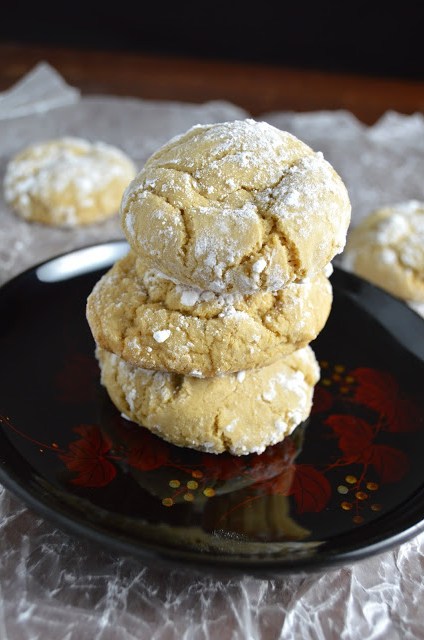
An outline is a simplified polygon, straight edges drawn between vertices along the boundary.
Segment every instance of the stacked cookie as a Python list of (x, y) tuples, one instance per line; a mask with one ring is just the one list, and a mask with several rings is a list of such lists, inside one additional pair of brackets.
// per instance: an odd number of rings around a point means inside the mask
[(263, 451), (268, 445), (278, 443), (309, 415), (313, 390), (320, 373), (310, 343), (325, 325), (331, 307), (332, 293), (325, 269), (336, 253), (342, 252), (350, 219), (350, 202), (341, 178), (325, 160), (298, 139), (267, 124), (249, 120), (194, 127), (158, 150), (128, 187), (121, 203), (122, 226), (132, 249), (96, 285), (87, 302), (87, 318), (96, 342), (103, 383), (121, 413), (175, 444), (215, 453), (227, 451), (237, 455)]

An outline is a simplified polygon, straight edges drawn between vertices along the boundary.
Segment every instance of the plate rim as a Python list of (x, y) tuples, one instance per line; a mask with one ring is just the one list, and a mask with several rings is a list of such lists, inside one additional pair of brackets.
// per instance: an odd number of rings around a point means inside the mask
[(283, 558), (273, 556), (251, 559), (247, 557), (234, 557), (222, 555), (209, 555), (196, 551), (170, 547), (157, 546), (148, 541), (142, 540), (140, 545), (123, 533), (113, 532), (113, 535), (98, 524), (83, 519), (79, 512), (68, 515), (70, 507), (66, 506), (65, 513), (57, 511), (44, 501), (38, 491), (32, 491), (21, 482), (19, 476), (12, 471), (5, 473), (4, 468), (3, 452), (0, 456), (0, 482), (29, 507), (53, 524), (57, 524), (62, 531), (93, 543), (99, 542), (112, 552), (128, 553), (151, 564), (172, 565), (176, 568), (193, 569), (200, 572), (206, 568), (214, 574), (242, 573), (254, 576), (270, 577), (278, 575), (290, 575), (315, 573), (324, 570), (330, 570), (380, 554), (408, 541), (424, 531), (424, 501), (422, 519), (405, 529), (401, 529), (390, 536), (361, 547), (349, 549), (343, 552), (338, 552), (334, 555), (327, 554), (323, 557), (319, 555), (297, 556), (295, 560), (290, 562)]

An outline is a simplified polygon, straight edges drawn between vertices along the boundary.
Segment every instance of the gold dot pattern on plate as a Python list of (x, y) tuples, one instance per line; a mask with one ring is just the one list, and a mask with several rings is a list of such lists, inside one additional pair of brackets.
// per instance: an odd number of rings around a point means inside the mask
[(360, 515), (355, 515), (352, 519), (352, 521), (356, 524), (360, 524), (364, 522), (364, 517)]
[(182, 500), (187, 503), (195, 502), (199, 498), (213, 498), (216, 494), (216, 490), (212, 487), (207, 485), (207, 481), (204, 473), (198, 469), (192, 470), (188, 470), (184, 471), (189, 474), (192, 478), (186, 479), (171, 478), (168, 482), (168, 487), (174, 490), (174, 493), (163, 498), (161, 502), (164, 507), (172, 507)]
[(362, 501), (367, 499), (368, 498), (368, 494), (362, 491), (357, 491), (355, 494), (355, 496), (357, 499)]
[[(370, 501), (370, 492), (377, 492), (381, 486), (377, 482), (373, 481), (366, 481), (363, 477), (359, 478), (355, 475), (349, 474), (344, 477), (345, 484), (339, 484), (336, 491), (347, 498), (339, 504), (340, 508), (344, 511), (350, 511), (354, 510), (355, 515), (352, 516), (352, 522), (358, 525), (366, 521), (365, 510), (369, 509), (375, 513), (380, 512), (384, 506), (380, 503)], [(362, 489), (363, 483), (365, 484), (366, 491)]]
[(355, 378), (346, 372), (346, 366), (342, 364), (331, 365), (327, 360), (323, 360), (319, 362), (322, 372), (322, 376), (320, 384), (326, 387), (333, 387), (343, 395), (347, 395), (353, 391), (353, 386), (355, 382)]
[(373, 482), (367, 482), (366, 487), (369, 491), (374, 491), (378, 490), (379, 486), (377, 483)]

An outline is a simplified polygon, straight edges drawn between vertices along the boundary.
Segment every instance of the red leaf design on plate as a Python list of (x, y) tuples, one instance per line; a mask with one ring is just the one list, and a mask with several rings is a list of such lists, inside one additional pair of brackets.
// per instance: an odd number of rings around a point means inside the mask
[(324, 422), (330, 426), (339, 438), (338, 445), (344, 455), (344, 459), (346, 463), (350, 463), (359, 462), (368, 463), (366, 453), (372, 444), (374, 436), (374, 431), (371, 425), (363, 419), (348, 415), (340, 414), (330, 415)]
[(69, 470), (77, 473), (77, 476), (70, 481), (74, 484), (89, 487), (101, 487), (106, 485), (116, 476), (116, 467), (106, 458), (106, 454), (110, 451), (112, 443), (110, 439), (102, 433), (98, 427), (93, 425), (81, 425), (73, 430), (82, 436), (82, 438), (70, 444), (68, 452), (59, 456)]
[(310, 465), (305, 464), (295, 465), (295, 471), (290, 491), (290, 494), (294, 495), (298, 513), (313, 512), (318, 512), (323, 510), (327, 504), (331, 496), (331, 486), (324, 474)]
[(328, 411), (332, 407), (333, 403), (333, 396), (328, 390), (321, 386), (316, 386), (314, 391), (313, 402), (311, 413), (314, 414)]
[(127, 461), (129, 465), (142, 471), (149, 471), (154, 470), (166, 465), (169, 461), (169, 451), (166, 445), (157, 440), (158, 441), (149, 442), (146, 447), (146, 443), (139, 443), (129, 449)]
[(373, 466), (383, 482), (395, 482), (401, 479), (409, 467), (408, 459), (405, 453), (388, 445), (380, 444), (374, 444), (373, 440), (375, 436), (372, 426), (362, 419), (347, 415), (331, 415), (325, 421), (339, 437), (338, 445), (344, 455), (343, 462), (349, 464), (355, 463)]
[(355, 400), (370, 407), (384, 417), (387, 422), (387, 430), (393, 432), (408, 432), (413, 431), (417, 428), (420, 421), (420, 412), (411, 400), (401, 392), (399, 385), (393, 376), (388, 373), (368, 368), (359, 368), (352, 371), (352, 375), (356, 380), (358, 385), (355, 391)]
[(384, 445), (372, 445), (370, 452), (370, 464), (373, 465), (382, 482), (386, 483), (397, 482), (405, 475), (409, 467), (408, 459), (405, 453), (392, 447)]

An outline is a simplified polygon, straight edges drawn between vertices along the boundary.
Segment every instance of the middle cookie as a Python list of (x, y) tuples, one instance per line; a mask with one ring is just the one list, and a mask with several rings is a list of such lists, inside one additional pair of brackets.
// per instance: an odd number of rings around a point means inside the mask
[(315, 338), (326, 323), (332, 305), (332, 289), (329, 281), (322, 272), (301, 284), (292, 284), (276, 292), (263, 291), (250, 295), (231, 294), (223, 295), (188, 288), (175, 284), (158, 272), (148, 268), (132, 252), (118, 261), (96, 284), (87, 301), (87, 318), (96, 343), (102, 348), (141, 368), (159, 370), (200, 377), (208, 377), (264, 366), (305, 346)]

